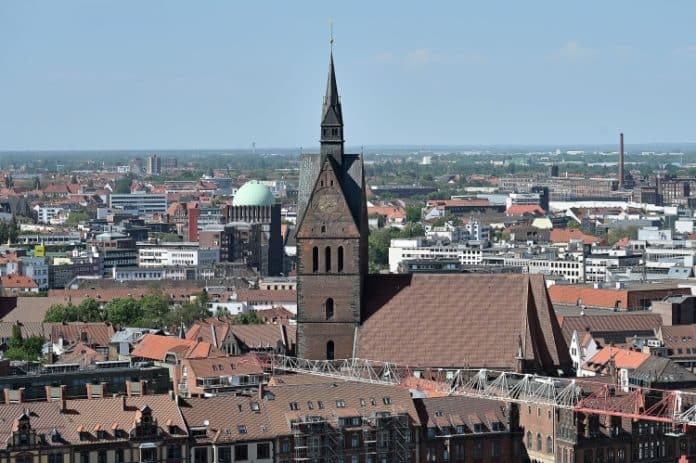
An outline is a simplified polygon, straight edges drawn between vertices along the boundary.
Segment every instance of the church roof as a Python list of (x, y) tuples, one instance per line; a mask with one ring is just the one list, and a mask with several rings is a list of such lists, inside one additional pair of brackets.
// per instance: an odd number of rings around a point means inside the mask
[(369, 275), (366, 282), (364, 315), (358, 338), (357, 357), (375, 359), (415, 367), (482, 367), (513, 370), (518, 366), (516, 358), (520, 346), (527, 366), (553, 374), (570, 364), (567, 347), (547, 296), (544, 279), (541, 275), (418, 274), (406, 275)]

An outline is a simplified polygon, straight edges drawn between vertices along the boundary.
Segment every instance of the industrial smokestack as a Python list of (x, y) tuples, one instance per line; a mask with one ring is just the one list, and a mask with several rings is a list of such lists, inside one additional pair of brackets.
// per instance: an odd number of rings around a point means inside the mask
[(619, 188), (622, 189), (624, 188), (624, 178), (625, 180), (624, 171), (624, 134), (620, 133), (619, 161)]

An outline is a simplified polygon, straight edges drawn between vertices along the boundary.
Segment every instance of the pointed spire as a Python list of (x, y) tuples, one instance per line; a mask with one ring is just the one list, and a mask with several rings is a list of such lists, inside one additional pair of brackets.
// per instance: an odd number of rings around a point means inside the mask
[(333, 44), (334, 42), (332, 24), (331, 25), (331, 32), (329, 41), (330, 45), (330, 60), (326, 91), (323, 103), (321, 125), (321, 135), (320, 139), (322, 156), (331, 156), (340, 166), (343, 162), (343, 151), (344, 147), (342, 111), (336, 79), (333, 55)]
[[(322, 118), (322, 124), (327, 123), (333, 125), (342, 124), (342, 111), (338, 91), (335, 73), (333, 54), (331, 50), (330, 57), (329, 71), (328, 73), (326, 90), (323, 107)], [(332, 112), (335, 117), (333, 118), (328, 117)]]

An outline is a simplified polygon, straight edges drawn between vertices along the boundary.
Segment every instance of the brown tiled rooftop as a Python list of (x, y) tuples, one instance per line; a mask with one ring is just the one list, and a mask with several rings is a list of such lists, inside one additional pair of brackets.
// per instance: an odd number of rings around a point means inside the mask
[(535, 368), (555, 374), (558, 368), (567, 368), (570, 362), (566, 345), (548, 299), (543, 277), (538, 275), (415, 274), (411, 275), (372, 275), (367, 278), (365, 318), (359, 331), (357, 357), (393, 362), (414, 367), (482, 367), (514, 370), (517, 366), (518, 347), (522, 350), (524, 359)]

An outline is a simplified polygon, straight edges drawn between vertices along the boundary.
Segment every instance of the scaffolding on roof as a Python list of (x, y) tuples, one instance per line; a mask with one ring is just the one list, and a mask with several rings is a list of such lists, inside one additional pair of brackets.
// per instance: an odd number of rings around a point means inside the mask
[(634, 419), (661, 422), (669, 422), (680, 425), (696, 426), (696, 393), (676, 390), (664, 390), (636, 387), (632, 385), (610, 385), (584, 378), (561, 378), (475, 368), (455, 369), (415, 369), (385, 362), (356, 358), (341, 360), (312, 360), (276, 355), (270, 355), (259, 359), (260, 364), (272, 372), (282, 371), (316, 375), (338, 379), (386, 385), (392, 385), (427, 391), (442, 396), (454, 395), (500, 401), (517, 404), (541, 404), (585, 414), (625, 417)]

